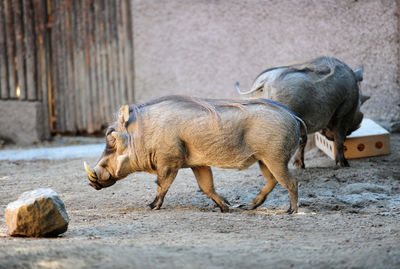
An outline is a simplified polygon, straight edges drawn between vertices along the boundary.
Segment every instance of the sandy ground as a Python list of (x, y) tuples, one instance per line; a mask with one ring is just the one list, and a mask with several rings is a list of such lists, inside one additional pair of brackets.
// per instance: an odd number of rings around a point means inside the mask
[[(289, 207), (288, 192), (279, 184), (261, 207), (256, 210), (244, 210), (242, 205), (248, 205), (265, 183), (257, 164), (244, 171), (214, 169), (214, 178), (217, 191), (231, 201), (231, 213), (220, 213), (211, 200), (200, 193), (190, 169), (181, 170), (167, 195), (162, 210), (150, 211), (146, 205), (153, 200), (156, 190), (155, 177), (144, 173), (134, 174), (109, 188), (97, 191), (88, 186), (83, 166), (83, 159), (65, 160), (0, 161), (0, 268), (292, 268), (400, 268), (400, 133), (391, 137), (392, 155), (350, 161), (351, 168), (338, 169), (330, 159), (315, 148), (306, 154), (306, 170), (291, 169), (299, 183), (300, 210), (298, 214), (288, 215), (283, 212)], [(15, 200), (22, 192), (35, 189), (41, 187), (49, 187), (56, 191), (64, 201), (70, 218), (69, 230), (58, 238), (15, 238), (8, 236), (4, 218), (4, 212), (7, 204)], [(88, 163), (94, 165), (97, 158), (89, 158)]]

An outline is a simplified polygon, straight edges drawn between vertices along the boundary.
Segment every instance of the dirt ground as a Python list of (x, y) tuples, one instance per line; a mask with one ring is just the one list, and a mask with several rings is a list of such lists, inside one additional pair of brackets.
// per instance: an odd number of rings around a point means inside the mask
[[(217, 191), (228, 199), (232, 204), (230, 213), (220, 213), (211, 200), (200, 193), (190, 169), (181, 170), (167, 195), (162, 210), (150, 211), (146, 205), (152, 201), (156, 192), (155, 176), (143, 173), (134, 174), (111, 187), (98, 191), (88, 186), (82, 159), (49, 161), (50, 160), (0, 162), (0, 268), (292, 268), (400, 268), (400, 134), (393, 134), (391, 140), (392, 154), (385, 156), (350, 161), (351, 168), (336, 169), (334, 162), (315, 148), (306, 153), (306, 170), (290, 169), (300, 184), (299, 193), (300, 213), (289, 216), (283, 211), (289, 207), (288, 192), (279, 184), (261, 207), (256, 210), (243, 209), (264, 185), (264, 180), (256, 164), (245, 171), (214, 169), (214, 178)], [(16, 238), (8, 236), (4, 218), (4, 212), (7, 204), (15, 200), (22, 192), (35, 189), (41, 187), (49, 187), (56, 191), (65, 203), (70, 219), (68, 232), (57, 238)], [(97, 159), (88, 159), (89, 164), (94, 165)]]

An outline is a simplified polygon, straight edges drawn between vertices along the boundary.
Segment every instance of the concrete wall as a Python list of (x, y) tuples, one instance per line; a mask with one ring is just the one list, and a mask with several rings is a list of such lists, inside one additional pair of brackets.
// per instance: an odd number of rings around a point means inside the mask
[(50, 131), (43, 126), (47, 126), (44, 122), (43, 112), (44, 108), (41, 102), (32, 102), (16, 101), (12, 100), (8, 101), (4, 101), (0, 100), (0, 140), (10, 141), (22, 145), (26, 145), (39, 142), (50, 137)]
[(365, 70), (362, 91), (373, 97), (362, 107), (367, 116), (380, 121), (400, 121), (399, 56), (399, 8), (395, 0), (263, 0), (132, 0), (134, 30), (135, 97), (137, 102), (147, 101), (155, 97), (171, 94), (185, 94), (203, 97), (238, 97), (233, 85), (237, 81), (241, 82), (242, 89), (248, 88), (259, 73), (268, 67), (306, 60), (322, 55), (338, 57), (353, 68), (363, 65)]

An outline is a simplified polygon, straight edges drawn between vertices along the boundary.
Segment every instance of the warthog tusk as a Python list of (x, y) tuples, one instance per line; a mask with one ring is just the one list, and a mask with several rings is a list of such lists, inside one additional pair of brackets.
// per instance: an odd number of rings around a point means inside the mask
[(96, 182), (97, 177), (89, 167), (86, 162), (84, 162), (84, 166), (85, 170), (87, 173), (89, 177), (89, 180), (93, 182)]

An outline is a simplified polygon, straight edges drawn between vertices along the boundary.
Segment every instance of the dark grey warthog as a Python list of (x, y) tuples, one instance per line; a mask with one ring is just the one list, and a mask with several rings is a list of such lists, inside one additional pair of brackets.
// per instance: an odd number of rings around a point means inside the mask
[(123, 106), (119, 112), (118, 120), (106, 130), (106, 148), (93, 170), (84, 164), (91, 186), (98, 190), (112, 185), (132, 172), (143, 171), (157, 175), (157, 196), (149, 206), (157, 209), (161, 207), (165, 196), (180, 168), (192, 168), (201, 190), (219, 206), (222, 212), (227, 212), (229, 203), (215, 192), (210, 166), (225, 168), (245, 169), (257, 161), (268, 182), (252, 202), (252, 207), (255, 208), (262, 204), (278, 182), (289, 190), (290, 204), (289, 213), (297, 212), (298, 193), (297, 182), (289, 172), (287, 164), (299, 144), (300, 128), (306, 128), (304, 122), (282, 105), (272, 101), (260, 99), (250, 100), (220, 100), (202, 99), (180, 96), (171, 96), (162, 98), (143, 105)]
[[(350, 166), (344, 156), (343, 144), (347, 135), (359, 128), (363, 115), (360, 111), (361, 104), (369, 98), (360, 94), (358, 82), (362, 81), (362, 67), (353, 72), (346, 64), (335, 58), (321, 57), (311, 61), (296, 65), (278, 67), (269, 69), (258, 75), (249, 91), (243, 93), (239, 88), (239, 82), (236, 83), (236, 88), (240, 94), (248, 94), (253, 93), (252, 98), (265, 98), (277, 101), (287, 106), (306, 123), (309, 133), (320, 131), (329, 138), (334, 140), (337, 149), (336, 156), (336, 164), (338, 163), (342, 166)], [(295, 162), (298, 167), (304, 168), (304, 148), (307, 140), (303, 140), (296, 155)]]

